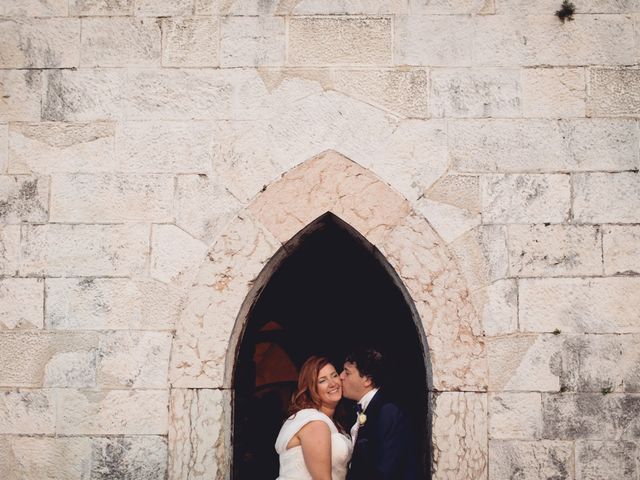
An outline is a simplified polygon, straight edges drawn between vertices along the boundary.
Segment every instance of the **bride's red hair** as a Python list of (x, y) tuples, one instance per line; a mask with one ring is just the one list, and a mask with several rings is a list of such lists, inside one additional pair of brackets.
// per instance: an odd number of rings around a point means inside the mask
[(328, 358), (321, 356), (312, 356), (305, 361), (300, 370), (298, 381), (297, 389), (292, 396), (288, 411), (289, 415), (292, 415), (303, 409), (310, 408), (319, 409), (321, 405), (317, 384), (319, 372), (323, 367), (331, 363)]

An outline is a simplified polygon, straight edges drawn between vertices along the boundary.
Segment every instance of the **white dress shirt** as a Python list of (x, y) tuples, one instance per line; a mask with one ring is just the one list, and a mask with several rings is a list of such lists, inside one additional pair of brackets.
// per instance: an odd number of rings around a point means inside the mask
[[(362, 407), (362, 413), (365, 413), (368, 406), (375, 395), (378, 391), (378, 388), (375, 388), (365, 394), (357, 403)], [(353, 443), (355, 445), (358, 430), (360, 425), (359, 424), (357, 414), (356, 416), (356, 420), (354, 424), (351, 428), (350, 432)]]

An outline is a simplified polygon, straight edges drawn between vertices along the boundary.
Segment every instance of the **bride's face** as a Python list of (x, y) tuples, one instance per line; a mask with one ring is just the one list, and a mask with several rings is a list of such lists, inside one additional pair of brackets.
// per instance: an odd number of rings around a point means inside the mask
[(321, 368), (318, 375), (317, 386), (318, 394), (323, 405), (334, 406), (342, 399), (342, 387), (341, 380), (334, 366), (330, 364), (328, 364)]

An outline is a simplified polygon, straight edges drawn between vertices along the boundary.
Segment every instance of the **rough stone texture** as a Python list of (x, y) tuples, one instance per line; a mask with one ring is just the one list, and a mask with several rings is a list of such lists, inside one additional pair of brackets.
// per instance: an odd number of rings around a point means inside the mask
[(0, 176), (0, 221), (6, 224), (14, 223), (35, 222), (47, 222), (49, 211), (49, 181), (44, 177), (20, 176)]
[[(546, 14), (558, 8), (556, 0), (538, 0), (534, 2), (527, 0), (496, 0), (496, 13), (504, 14), (502, 13), (525, 15)], [(605, 0), (583, 0), (580, 4), (579, 13), (631, 13), (640, 10), (637, 0), (617, 0), (613, 1)]]
[(43, 329), (44, 282), (40, 279), (5, 278), (0, 280), (0, 330), (27, 329)]
[(553, 118), (584, 117), (586, 112), (586, 87), (585, 70), (581, 68), (527, 68), (522, 71), (523, 112), (526, 117), (549, 117)]
[(182, 308), (182, 298), (179, 291), (163, 283), (151, 280), (141, 280), (94, 278), (77, 279), (49, 278), (46, 281), (46, 309), (45, 322), (48, 329), (63, 330), (169, 330), (173, 328)]
[(392, 56), (391, 33), (392, 24), (390, 18), (363, 17), (358, 18), (338, 17), (290, 17), (288, 27), (287, 63), (291, 65), (339, 65), (352, 64), (375, 65), (390, 65)]
[(589, 94), (587, 100), (587, 113), (594, 116), (640, 115), (640, 93), (636, 87), (640, 79), (640, 70), (624, 68), (617, 69), (591, 68), (589, 72)]
[(475, 290), (471, 294), (471, 298), (478, 312), (484, 331), (487, 336), (492, 336), (512, 333), (518, 331), (518, 292), (517, 285), (515, 280), (507, 279), (509, 280), (499, 280), (490, 284), (487, 287)]
[(621, 278), (563, 279), (531, 279), (521, 280), (519, 286), (519, 312), (521, 329), (525, 331), (544, 332), (551, 332), (558, 328), (561, 332), (590, 333), (617, 333), (640, 332), (640, 278), (622, 277)]
[(539, 225), (513, 225), (508, 227), (508, 238), (510, 269), (510, 276), (527, 277), (596, 275), (603, 274), (601, 234), (599, 228), (591, 226)]
[(8, 124), (4, 123), (0, 123), (0, 174), (6, 173), (8, 169), (8, 140), (9, 136), (8, 129)]
[(35, 19), (19, 18), (21, 19), (0, 19), (0, 43), (4, 46), (0, 52), (0, 68), (65, 68), (78, 67), (80, 30), (80, 19), (67, 18)]
[(486, 478), (487, 474), (488, 455), (487, 434), (487, 394), (477, 393), (444, 392), (436, 396), (433, 401), (433, 438), (434, 446), (433, 455), (434, 465), (433, 478), (461, 480), (471, 478)]
[(106, 175), (73, 174), (69, 175), (53, 175), (51, 183), (51, 207), (50, 220), (56, 222), (105, 222), (143, 221), (166, 222), (173, 220), (174, 177), (170, 176), (150, 175)]
[(0, 70), (0, 121), (40, 121), (40, 92), (42, 85), (42, 79), (41, 72), (36, 70)]
[(0, 8), (0, 15), (8, 17), (16, 16), (17, 17), (29, 16), (42, 17), (50, 17), (67, 16), (68, 11), (67, 4), (67, 0), (5, 0)]
[(109, 480), (115, 478), (150, 480), (166, 478), (167, 443), (165, 437), (144, 435), (146, 436), (92, 437), (91, 450), (91, 480)]
[(56, 421), (56, 408), (55, 391), (51, 390), (5, 389), (0, 389), (0, 434), (54, 434)]
[(107, 18), (87, 18), (82, 21), (82, 40), (80, 60), (80, 67), (119, 67), (132, 66), (147, 67), (160, 65), (161, 56), (161, 35), (159, 22), (155, 19), (116, 17)]
[(531, 175), (511, 174), (509, 175), (487, 175), (482, 178), (482, 185), (483, 205), (482, 218), (484, 223), (540, 223), (545, 222), (562, 223), (568, 219), (570, 204), (570, 180), (568, 175)]
[(526, 393), (504, 393), (489, 394), (489, 439), (539, 439), (542, 429), (542, 407), (541, 394), (536, 392)]
[(111, 171), (115, 169), (115, 126), (111, 123), (12, 123), (9, 127), (9, 156), (8, 173), (27, 174), (33, 173), (43, 175), (54, 173), (97, 173), (103, 171)]
[(237, 17), (222, 17), (220, 29), (220, 66), (225, 67), (283, 65), (285, 61), (286, 42), (285, 37), (285, 20), (281, 17), (248, 17), (241, 16)]
[(171, 393), (170, 406), (171, 422), (169, 432), (169, 480), (209, 478), (221, 479), (229, 471), (232, 454), (231, 449), (231, 431), (224, 426), (229, 424), (232, 399), (230, 390), (217, 390), (203, 389), (193, 390), (173, 389)]
[(496, 0), (465, 0), (461, 1), (451, 0), (409, 0), (409, 5), (408, 12), (413, 14), (428, 15), (442, 15), (465, 14), (489, 14), (494, 13), (494, 4)]
[(133, 14), (133, 10), (134, 0), (69, 0), (69, 11), (70, 15), (87, 16), (106, 16), (129, 15)]
[(219, 24), (217, 18), (207, 18), (188, 17), (184, 18), (162, 18), (162, 66), (167, 67), (213, 67), (218, 65)]
[(151, 276), (156, 279), (180, 288), (190, 286), (196, 274), (196, 268), (202, 261), (206, 253), (206, 245), (200, 241), (192, 237), (179, 228), (173, 225), (154, 225), (152, 234), (151, 271)]
[(0, 225), (0, 274), (9, 276), (16, 275), (19, 269), (20, 253), (20, 247), (21, 227), (18, 225)]
[(603, 253), (605, 274), (609, 275), (622, 274), (640, 274), (640, 226), (607, 226), (603, 228)]
[(166, 435), (168, 430), (168, 390), (110, 390), (98, 391), (61, 389), (56, 392), (58, 408), (56, 426), (56, 433), (71, 435), (103, 435), (107, 434)]
[(625, 442), (577, 441), (576, 446), (576, 477), (582, 480), (619, 479), (637, 479), (640, 472), (638, 464), (640, 453), (637, 442)]
[(439, 202), (449, 204), (472, 213), (480, 213), (481, 209), (480, 186), (479, 175), (471, 175), (447, 174), (441, 178), (423, 193), (424, 197)]
[(303, 15), (318, 14), (333, 15), (342, 14), (361, 15), (403, 13), (407, 13), (407, 5), (405, 0), (297, 0), (289, 1), (267, 0), (259, 2), (252, 0), (236, 0), (230, 1), (208, 0), (196, 0), (195, 5), (196, 14), (203, 15), (213, 15), (217, 14), (224, 15)]
[(105, 275), (120, 276), (140, 273), (144, 271), (148, 260), (149, 242), (149, 226), (141, 224), (115, 225), (73, 225), (51, 224), (43, 225), (23, 226), (22, 231), (20, 273), (24, 275), (36, 275), (58, 276), (73, 275), (88, 276)]
[(570, 480), (574, 479), (573, 464), (573, 448), (571, 442), (545, 441), (524, 441), (490, 440), (489, 445), (489, 457), (490, 461), (489, 480), (514, 479), (541, 479)]
[(135, 0), (135, 14), (138, 16), (148, 16), (152, 17), (165, 16), (184, 16), (192, 13), (193, 5), (193, 0)]
[(431, 84), (429, 109), (432, 117), (461, 117), (465, 118), (482, 117), (517, 117), (521, 115), (522, 105), (522, 96), (520, 84), (520, 71), (516, 69), (454, 69), (432, 69), (431, 74)]
[(574, 220), (578, 223), (640, 223), (640, 175), (637, 171), (625, 173), (604, 173), (576, 174), (572, 179), (574, 196), (573, 207)]
[(448, 203), (435, 202), (425, 198), (416, 201), (415, 209), (424, 216), (434, 228), (444, 241), (448, 243), (452, 242), (466, 232), (481, 224), (481, 218), (479, 213), (472, 213), (465, 209), (459, 208)]

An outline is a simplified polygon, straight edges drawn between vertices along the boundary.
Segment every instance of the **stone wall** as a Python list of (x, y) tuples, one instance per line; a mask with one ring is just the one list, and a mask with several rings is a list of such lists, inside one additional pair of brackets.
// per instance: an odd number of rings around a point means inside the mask
[[(555, 15), (560, 0), (4, 0), (0, 6), (0, 470), (7, 479), (225, 478), (229, 470), (230, 376), (239, 309), (258, 273), (282, 244), (321, 212), (332, 211), (353, 226), (385, 255), (414, 300), (429, 347), (434, 378), (429, 400), (433, 415), (434, 479), (640, 479), (640, 3), (636, 0), (576, 0), (575, 20), (562, 23)], [(290, 209), (300, 201), (299, 175), (324, 186), (301, 213)], [(198, 331), (206, 348), (204, 358), (192, 352)]]

